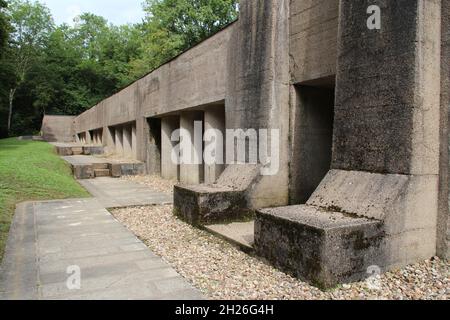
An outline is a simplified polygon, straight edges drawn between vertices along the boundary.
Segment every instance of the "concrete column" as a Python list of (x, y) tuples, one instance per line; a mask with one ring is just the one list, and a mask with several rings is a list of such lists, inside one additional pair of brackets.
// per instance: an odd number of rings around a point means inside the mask
[(172, 161), (172, 151), (176, 143), (172, 142), (171, 139), (172, 133), (180, 128), (180, 122), (179, 117), (168, 117), (161, 120), (161, 171), (163, 179), (168, 179), (172, 180), (179, 179), (179, 168), (178, 164)]
[[(382, 221), (385, 229), (386, 242), (383, 248), (384, 259), (377, 263), (381, 268), (404, 265), (427, 259), (436, 253), (439, 194), (440, 130), (445, 124), (440, 124), (441, 104), (441, 1), (413, 0), (385, 0), (383, 4), (381, 29), (368, 30), (366, 22), (367, 1), (340, 1), (339, 31), (332, 167), (325, 180), (308, 203), (325, 208), (338, 207), (341, 211)], [(366, 209), (373, 204), (377, 209)]]
[(126, 158), (130, 158), (133, 156), (132, 151), (132, 129), (131, 125), (125, 125), (127, 126), (123, 126), (123, 151), (124, 155)]
[(116, 127), (115, 130), (115, 153), (118, 155), (122, 156), (124, 155), (123, 140), (123, 128), (121, 127)]
[(146, 153), (147, 157), (146, 159), (148, 174), (161, 175), (161, 119), (156, 119), (145, 119), (145, 133), (146, 141)]
[(136, 160), (138, 156), (138, 149), (137, 136), (137, 132), (136, 123), (133, 123), (131, 127), (131, 144), (132, 150), (131, 154), (132, 158)]
[(87, 140), (87, 144), (93, 144), (93, 141), (92, 136), (90, 131), (87, 131), (86, 134)]
[[(291, 82), (289, 49), (289, 17), (290, 1), (286, 0), (256, 1), (252, 0), (240, 0), (240, 17), (235, 27), (235, 34), (231, 38), (229, 51), (232, 55), (227, 65), (228, 75), (226, 99), (226, 123), (227, 129), (258, 129), (279, 130), (279, 143), (280, 150), (279, 169), (276, 175), (261, 175), (247, 194), (248, 204), (253, 208), (259, 208), (288, 205), (289, 199), (289, 121), (290, 117), (289, 98), (289, 83)], [(256, 53), (258, 57), (258, 63), (248, 58)]]
[(205, 141), (205, 152), (212, 151), (211, 153), (215, 154), (216, 160), (220, 163), (212, 164), (204, 163), (204, 180), (205, 184), (212, 184), (216, 182), (219, 177), (222, 173), (225, 167), (224, 163), (225, 157), (224, 149), (225, 143), (225, 112), (224, 105), (219, 107), (208, 108), (205, 112), (204, 117), (205, 133), (211, 130), (215, 130), (217, 133), (216, 137), (209, 141)]
[(115, 152), (115, 145), (114, 141), (115, 137), (114, 129), (113, 128), (105, 127), (103, 129), (103, 135), (102, 144), (105, 148), (105, 152), (107, 153), (111, 153)]
[[(203, 123), (203, 112), (191, 111), (193, 112), (188, 112), (182, 113), (180, 121), (181, 137), (181, 146), (185, 146), (184, 150), (190, 151), (190, 154), (184, 154), (180, 167), (180, 182), (187, 185), (192, 185), (201, 184), (204, 179), (204, 171), (202, 151), (203, 129), (200, 133), (199, 137), (195, 136), (195, 122)], [(200, 141), (195, 141), (196, 138), (200, 139)]]

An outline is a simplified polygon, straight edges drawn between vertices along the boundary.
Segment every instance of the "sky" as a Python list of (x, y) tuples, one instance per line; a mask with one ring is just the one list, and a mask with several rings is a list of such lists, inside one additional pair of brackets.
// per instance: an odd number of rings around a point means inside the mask
[(144, 15), (141, 4), (142, 4), (143, 0), (40, 0), (40, 2), (45, 4), (51, 11), (56, 23), (58, 24), (65, 23), (72, 25), (75, 17), (85, 12), (89, 12), (104, 17), (111, 23), (117, 25), (140, 22)]

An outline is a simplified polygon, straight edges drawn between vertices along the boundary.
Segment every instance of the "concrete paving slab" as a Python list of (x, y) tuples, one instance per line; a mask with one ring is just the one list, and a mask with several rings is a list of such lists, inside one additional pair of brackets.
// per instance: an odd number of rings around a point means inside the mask
[[(27, 203), (18, 205), (7, 246), (5, 258), (0, 268), (0, 300), (28, 300), (53, 299), (57, 300), (76, 299), (202, 299), (200, 292), (194, 288), (172, 268), (154, 254), (126, 228), (113, 218), (97, 199), (74, 200)], [(72, 274), (68, 268), (76, 266), (80, 270), (81, 288), (72, 290), (66, 285)], [(92, 219), (86, 220), (92, 210)]]
[(91, 180), (79, 180), (79, 183), (84, 187), (106, 208), (116, 208), (134, 206), (160, 205), (173, 204), (173, 195), (153, 191), (146, 186), (137, 183), (119, 179), (105, 177)]
[(227, 224), (222, 224), (205, 226), (204, 228), (208, 231), (238, 246), (243, 250), (247, 252), (253, 251), (254, 237), (254, 220), (249, 222), (238, 222)]

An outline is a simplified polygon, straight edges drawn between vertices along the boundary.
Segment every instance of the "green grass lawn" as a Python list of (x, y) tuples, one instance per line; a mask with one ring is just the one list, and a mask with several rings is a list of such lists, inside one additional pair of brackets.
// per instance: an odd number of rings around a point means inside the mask
[(73, 178), (70, 167), (61, 159), (55, 154), (53, 146), (44, 142), (24, 141), (20, 141), (14, 138), (0, 140), (0, 261), (2, 259), (11, 222), (14, 212), (16, 204), (24, 201), (35, 200), (47, 200), (71, 198), (79, 198), (88, 197), (89, 195)]

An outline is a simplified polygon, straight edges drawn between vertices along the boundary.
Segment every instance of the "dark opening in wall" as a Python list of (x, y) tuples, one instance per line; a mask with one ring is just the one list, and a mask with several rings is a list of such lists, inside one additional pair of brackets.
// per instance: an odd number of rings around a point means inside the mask
[(319, 185), (329, 170), (331, 165), (333, 132), (334, 110), (334, 83), (333, 86), (328, 85), (319, 87), (307, 86), (296, 86), (296, 103), (294, 114), (295, 114), (292, 125), (292, 137), (291, 179), (290, 194), (292, 204), (301, 204), (306, 203), (309, 198)]

